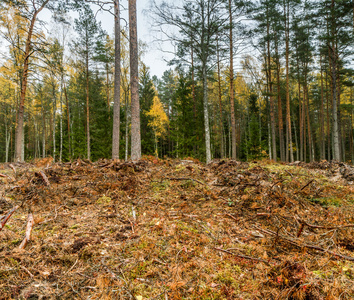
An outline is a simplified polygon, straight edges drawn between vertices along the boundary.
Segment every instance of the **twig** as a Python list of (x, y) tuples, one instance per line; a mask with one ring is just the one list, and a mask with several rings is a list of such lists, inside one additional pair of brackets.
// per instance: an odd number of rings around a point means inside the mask
[(354, 261), (354, 257), (351, 257), (343, 255), (342, 254), (327, 250), (320, 247), (306, 244), (298, 244), (302, 242), (299, 240), (294, 240), (284, 236), (278, 234), (270, 230), (265, 230), (256, 226), (257, 229), (267, 234), (274, 235), (283, 240), (286, 241), (291, 244), (300, 248), (303, 247), (311, 249), (330, 254), (336, 257), (342, 258), (342, 259), (350, 261)]
[(324, 229), (332, 230), (335, 229), (347, 228), (354, 227), (354, 224), (347, 224), (339, 226), (325, 226), (309, 224), (306, 222), (300, 219), (297, 219), (299, 222), (305, 226), (305, 225), (311, 228)]
[(311, 180), (299, 190), (297, 191), (299, 192), (303, 190), (315, 180), (313, 179)]
[(67, 274), (74, 268), (78, 261), (78, 259), (77, 259), (74, 264), (70, 267), (68, 271), (65, 272), (65, 274)]
[(226, 217), (227, 216), (238, 222), (239, 220), (230, 214), (228, 213), (226, 213)]
[(203, 185), (207, 185), (206, 184), (196, 179), (183, 177), (179, 178), (166, 177), (166, 179), (173, 180), (181, 181), (184, 180), (189, 180), (197, 182)]
[(28, 220), (27, 225), (25, 237), (19, 247), (19, 249), (24, 249), (24, 248), (27, 244), (30, 239), (32, 229), (34, 224), (34, 220), (33, 215), (31, 212), (28, 216)]
[(269, 265), (269, 262), (261, 259), (248, 256), (237, 254), (230, 251), (219, 248), (214, 248), (213, 246), (213, 249), (219, 251), (229, 254), (236, 256), (240, 258), (252, 260), (261, 262), (265, 263)]
[(15, 178), (12, 177), (8, 175), (0, 173), (0, 177), (7, 178), (13, 181), (15, 181)]
[(22, 265), (20, 267), (27, 273), (31, 276), (29, 277), (32, 277), (33, 279), (34, 276), (27, 268)]
[(288, 173), (293, 179), (293, 175), (288, 171), (284, 169), (285, 172)]
[(17, 210), (19, 206), (15, 206), (15, 207), (11, 209), (7, 215), (1, 220), (0, 227), (0, 231), (1, 231), (13, 213)]
[(273, 184), (269, 190), (272, 190), (274, 186), (278, 184), (279, 183), (281, 183), (285, 180), (281, 180), (277, 181)]

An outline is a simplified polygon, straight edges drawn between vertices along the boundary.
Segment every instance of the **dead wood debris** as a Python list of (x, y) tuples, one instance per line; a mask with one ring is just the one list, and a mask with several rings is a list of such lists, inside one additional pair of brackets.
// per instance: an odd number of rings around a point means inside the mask
[(25, 237), (21, 243), (19, 247), (19, 249), (24, 249), (27, 244), (30, 240), (32, 229), (34, 224), (34, 220), (33, 215), (31, 212), (28, 216), (28, 218), (26, 230)]
[[(353, 166), (332, 162), (281, 164), (268, 161), (246, 163), (226, 160), (215, 160), (206, 166), (193, 159), (177, 160), (160, 160), (151, 156), (137, 162), (125, 162), (117, 160), (102, 160), (95, 162), (81, 160), (60, 164), (48, 159), (14, 165), (16, 181), (0, 175), (0, 194), (7, 202), (0, 201), (1, 222), (0, 257), (0, 299), (74, 299), (312, 299), (354, 299), (354, 189), (350, 183)], [(26, 251), (18, 251), (24, 234), (26, 242), (32, 240)], [(11, 171), (8, 164), (0, 165), (1, 174)], [(341, 185), (331, 179), (336, 176), (341, 176)]]

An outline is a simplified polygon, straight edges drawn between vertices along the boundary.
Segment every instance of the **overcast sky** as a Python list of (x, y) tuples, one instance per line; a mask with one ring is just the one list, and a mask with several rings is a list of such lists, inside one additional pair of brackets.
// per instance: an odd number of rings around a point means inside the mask
[[(166, 43), (164, 45), (160, 45), (156, 42), (154, 42), (154, 35), (152, 31), (148, 14), (149, 8), (149, 0), (137, 0), (137, 8), (138, 14), (137, 18), (138, 26), (138, 38), (147, 44), (147, 50), (145, 55), (143, 58), (144, 63), (149, 66), (151, 71), (151, 75), (155, 75), (161, 77), (164, 71), (170, 68), (164, 60), (165, 59), (169, 60), (173, 58), (173, 56), (167, 54), (158, 49), (161, 48), (166, 48), (171, 49), (172, 46)], [(97, 14), (97, 18), (101, 23), (103, 28), (113, 37), (113, 16), (106, 12), (100, 12)], [(121, 19), (122, 17), (121, 26), (123, 27), (127, 25), (128, 17), (128, 10), (127, 12), (128, 5), (127, 0), (121, 2), (126, 11), (121, 10)], [(91, 7), (95, 10), (95, 5)]]
[[(159, 48), (171, 49), (173, 47), (167, 43), (161, 46), (154, 42), (154, 38), (147, 13), (149, 6), (149, 0), (137, 0), (137, 8), (138, 14), (137, 18), (138, 24), (138, 38), (147, 44), (146, 54), (142, 57), (145, 64), (150, 67), (151, 76), (155, 75), (161, 77), (164, 71), (169, 68), (164, 60), (164, 59), (171, 60), (173, 56), (162, 52)], [(114, 28), (113, 27), (113, 16), (108, 12), (103, 11), (97, 13), (98, 6), (92, 4), (92, 9), (97, 12), (96, 16), (98, 21), (100, 21), (104, 30), (113, 37)], [(45, 28), (50, 31), (53, 24), (50, 11), (45, 8), (39, 15), (39, 19), (46, 22)], [(123, 0), (121, 3), (125, 9), (121, 11), (121, 26), (124, 27), (127, 25), (128, 15), (128, 0)], [(7, 43), (0, 38), (0, 63), (4, 59), (8, 58), (7, 51)], [(78, 13), (72, 12), (70, 14), (71, 19), (69, 23), (74, 24), (73, 20), (78, 17)], [(72, 27), (70, 33), (74, 34)], [(72, 36), (68, 38), (71, 40)]]

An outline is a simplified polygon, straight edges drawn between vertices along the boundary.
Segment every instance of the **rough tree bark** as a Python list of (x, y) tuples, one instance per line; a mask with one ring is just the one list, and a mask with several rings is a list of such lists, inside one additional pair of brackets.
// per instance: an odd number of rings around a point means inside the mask
[(120, 17), (119, 4), (119, 0), (114, 0), (114, 18), (115, 26), (114, 24), (115, 44), (115, 60), (114, 83), (114, 97), (113, 118), (113, 125), (112, 148), (112, 159), (119, 159), (120, 130)]
[(130, 64), (131, 98), (131, 158), (133, 161), (141, 159), (141, 144), (140, 121), (140, 110), (138, 88), (138, 53), (137, 30), (136, 0), (129, 0), (129, 21), (130, 43)]
[(234, 98), (234, 84), (233, 63), (233, 34), (232, 30), (233, 28), (232, 9), (231, 4), (231, 0), (229, 0), (229, 10), (230, 30), (229, 34), (230, 44), (230, 79), (229, 77), (230, 83), (230, 102), (231, 120), (232, 142), (232, 159), (236, 160), (236, 128), (235, 119)]

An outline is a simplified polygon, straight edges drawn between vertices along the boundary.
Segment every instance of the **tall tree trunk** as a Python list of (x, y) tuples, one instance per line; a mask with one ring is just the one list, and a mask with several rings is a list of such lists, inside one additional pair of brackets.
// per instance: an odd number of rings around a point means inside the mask
[[(106, 69), (106, 92), (107, 96), (106, 94), (107, 100), (106, 98), (107, 104), (107, 109), (109, 113), (110, 111), (110, 90), (109, 73), (109, 65), (107, 61), (106, 63), (106, 67), (105, 65)], [(110, 114), (109, 117), (110, 119)]]
[(40, 89), (39, 93), (41, 105), (42, 123), (42, 157), (45, 158), (46, 156), (46, 114), (43, 101), (42, 91)]
[(59, 162), (62, 162), (63, 144), (63, 85), (61, 85), (60, 98), (60, 132), (60, 147), (59, 158)]
[[(340, 154), (340, 146), (339, 125), (338, 114), (337, 91), (337, 56), (336, 45), (334, 41), (329, 43), (331, 56), (330, 59), (331, 71), (332, 93), (332, 109), (333, 131), (333, 158), (338, 161), (342, 160), (341, 159)], [(335, 16), (332, 15), (331, 29), (331, 33), (333, 40), (336, 36), (336, 33), (334, 24), (335, 22)], [(334, 5), (335, 1), (332, 0), (331, 8), (334, 9)]]
[(64, 80), (63, 79), (64, 96), (65, 96), (66, 106), (67, 120), (68, 138), (68, 146), (69, 154), (69, 158), (70, 160), (72, 155), (71, 150), (71, 135), (70, 120), (70, 116), (69, 103), (67, 93), (66, 85)]
[(328, 154), (327, 160), (330, 161), (331, 159), (331, 142), (330, 125), (331, 121), (330, 116), (329, 102), (330, 102), (329, 98), (328, 87), (328, 76), (326, 72), (326, 103), (327, 121), (327, 156)]
[[(196, 134), (197, 121), (196, 102), (195, 83), (194, 64), (194, 54), (193, 47), (191, 47), (191, 58), (192, 86), (192, 92), (193, 106), (194, 126), (194, 130), (193, 128), (195, 138), (198, 140), (197, 133)], [(193, 153), (195, 157), (197, 153), (197, 147), (196, 143), (193, 143)], [(170, 146), (170, 124), (168, 124), (168, 142)]]
[(322, 59), (322, 55), (320, 58), (320, 65), (321, 85), (321, 96), (320, 115), (320, 159), (323, 160), (325, 159), (325, 142), (324, 123), (324, 96), (323, 77)]
[(86, 54), (86, 130), (87, 148), (87, 159), (89, 160), (91, 159), (90, 146), (90, 117), (89, 98), (89, 63), (88, 54)]
[(295, 120), (293, 120), (293, 124), (295, 139), (295, 143), (297, 151), (296, 152), (296, 160), (299, 161), (299, 147), (297, 133), (296, 125)]
[(129, 160), (128, 159), (129, 145), (129, 116), (128, 99), (129, 95), (127, 89), (125, 92), (125, 113), (126, 117), (125, 132), (125, 161)]
[(24, 127), (23, 129), (24, 123), (24, 106), (26, 94), (28, 78), (29, 61), (30, 57), (33, 53), (32, 45), (31, 44), (35, 22), (39, 13), (45, 6), (49, 0), (45, 0), (39, 8), (34, 10), (33, 16), (32, 16), (27, 36), (26, 41), (23, 66), (21, 82), (21, 91), (19, 105), (17, 115), (17, 123), (15, 135), (15, 161), (24, 161)]
[(279, 58), (278, 49), (277, 37), (276, 36), (275, 47), (276, 54), (277, 74), (277, 88), (278, 108), (278, 119), (279, 139), (280, 153), (280, 157), (281, 161), (285, 161), (284, 139), (283, 130), (283, 125), (282, 108), (281, 97), (280, 76), (280, 62)]
[(236, 160), (236, 144), (237, 146), (236, 137), (236, 124), (235, 119), (234, 98), (234, 88), (233, 57), (233, 27), (232, 8), (232, 4), (231, 0), (229, 0), (229, 21), (230, 27), (229, 31), (230, 47), (230, 79), (229, 77), (230, 83), (230, 102), (231, 120), (232, 142), (232, 159)]
[(290, 110), (290, 96), (289, 75), (289, 0), (285, 1), (284, 2), (284, 6), (285, 28), (285, 45), (286, 67), (286, 115), (287, 137), (287, 141), (288, 143), (286, 147), (290, 154), (290, 162), (294, 161), (293, 151), (292, 140), (291, 119)]
[(222, 103), (221, 84), (220, 65), (219, 50), (219, 46), (217, 43), (217, 64), (218, 84), (218, 90), (219, 110), (219, 128), (220, 148), (220, 157), (223, 158), (224, 147), (223, 140), (223, 128), (222, 109)]
[(112, 159), (119, 159), (120, 129), (120, 68), (120, 64), (121, 60), (120, 55), (120, 19), (119, 0), (114, 0), (114, 24), (115, 46), (115, 57), (114, 80), (114, 96), (113, 119), (113, 125), (112, 148)]
[(203, 84), (203, 104), (205, 132), (206, 153), (206, 164), (210, 163), (211, 159), (210, 137), (210, 135), (209, 116), (208, 109), (208, 86), (206, 64), (207, 63), (203, 62), (202, 70)]
[(133, 161), (141, 159), (141, 145), (140, 122), (140, 107), (139, 103), (138, 82), (138, 51), (137, 28), (136, 1), (137, 0), (129, 0), (129, 21), (130, 43), (130, 64), (131, 98), (131, 158)]
[[(267, 70), (268, 74), (269, 94), (270, 115), (271, 130), (272, 148), (272, 159), (276, 161), (277, 160), (276, 143), (276, 133), (275, 126), (274, 105), (273, 95), (272, 78), (271, 58), (270, 45), (270, 41), (268, 37), (267, 44)], [(267, 35), (269, 38), (269, 22), (267, 19)], [(268, 10), (267, 13), (268, 15)]]
[(56, 107), (57, 103), (56, 98), (55, 84), (54, 79), (54, 75), (53, 77), (52, 87), (53, 89), (53, 124), (52, 122), (53, 129), (52, 134), (53, 142), (52, 147), (53, 145), (53, 160), (55, 163), (56, 157), (56, 138), (55, 140), (56, 132)]
[(312, 133), (311, 129), (310, 120), (309, 109), (310, 111), (309, 103), (309, 99), (307, 83), (307, 78), (305, 77), (304, 95), (304, 99), (306, 107), (305, 106), (307, 121), (308, 138), (309, 156), (310, 161), (313, 161), (314, 159), (313, 143), (312, 138)]
[(9, 152), (10, 144), (11, 134), (12, 128), (8, 126), (7, 121), (5, 123), (5, 163), (8, 163), (9, 161)]

